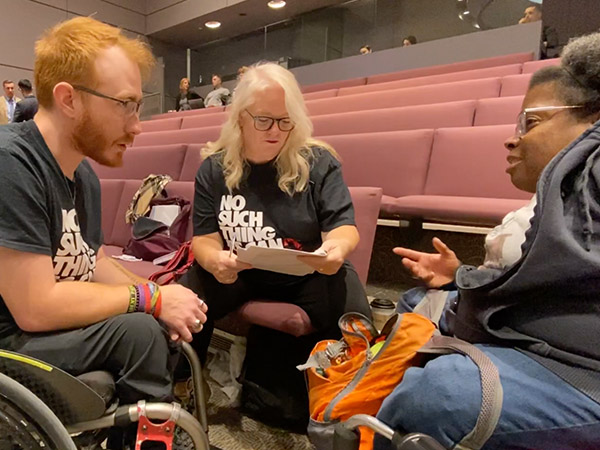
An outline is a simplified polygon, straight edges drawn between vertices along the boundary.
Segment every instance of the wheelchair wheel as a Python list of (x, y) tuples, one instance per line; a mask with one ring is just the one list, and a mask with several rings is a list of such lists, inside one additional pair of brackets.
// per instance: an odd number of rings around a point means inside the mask
[(21, 384), (1, 373), (0, 374), (0, 450), (35, 450), (39, 449), (64, 450), (77, 450), (67, 431), (52, 411), (36, 396)]

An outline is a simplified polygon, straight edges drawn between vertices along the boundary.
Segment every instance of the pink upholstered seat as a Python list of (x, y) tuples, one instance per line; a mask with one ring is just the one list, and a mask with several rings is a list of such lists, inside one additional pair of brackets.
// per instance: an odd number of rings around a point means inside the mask
[(531, 73), (527, 74), (506, 76), (502, 78), (502, 85), (501, 92), (500, 96), (505, 97), (510, 96), (525, 95), (532, 75)]
[(146, 177), (146, 176), (159, 170), (161, 174), (169, 175), (175, 180), (179, 179), (186, 154), (187, 146), (184, 144), (175, 144), (173, 145), (162, 145), (142, 147), (133, 147), (128, 149), (123, 156), (123, 166), (114, 168), (103, 166), (92, 160), (88, 160), (100, 179), (136, 179), (140, 180)]
[(217, 113), (225, 111), (225, 107), (210, 107), (212, 108), (207, 108), (192, 110), (165, 113), (154, 115), (153, 114), (152, 119), (159, 119), (179, 117), (184, 117), (189, 116), (210, 114)]
[(183, 164), (181, 174), (179, 178), (180, 181), (195, 181), (195, 177), (198, 170), (200, 166), (202, 161), (201, 154), (201, 149), (206, 145), (202, 144), (189, 144), (187, 150), (186, 155)]
[(142, 132), (163, 131), (170, 130), (177, 130), (181, 128), (182, 117), (173, 117), (171, 118), (159, 119), (155, 119), (147, 120), (140, 122), (141, 126)]
[(393, 81), (339, 89), (338, 96), (351, 95), (384, 90), (389, 90), (451, 82), (494, 77), (498, 77), (508, 75), (520, 74), (522, 70), (522, 64), (512, 64), (501, 66), (440, 74)]
[(423, 86), (375, 92), (337, 97), (330, 99), (319, 99), (306, 102), (307, 108), (312, 116), (361, 110), (372, 110), (386, 108), (448, 102), (491, 97), (498, 97), (500, 90), (500, 78), (486, 78), (482, 79), (437, 84), (429, 86)]
[(333, 88), (335, 89), (330, 89), (311, 92), (309, 93), (305, 93), (303, 96), (305, 101), (323, 98), (329, 98), (336, 97), (338, 94), (339, 89), (337, 88)]
[(170, 131), (140, 133), (135, 139), (132, 147), (178, 144), (203, 143), (216, 140), (219, 137), (221, 126), (210, 126), (212, 127), (195, 128)]
[(453, 72), (462, 71), (512, 64), (524, 63), (533, 59), (533, 55), (530, 51), (526, 53), (520, 53), (466, 61), (448, 64), (425, 67), (395, 72), (369, 76), (367, 80), (367, 84), (377, 83), (410, 78), (434, 75)]
[(525, 62), (523, 65), (523, 73), (533, 73), (540, 69), (544, 67), (552, 66), (556, 66), (560, 64), (560, 58), (552, 58), (554, 59), (541, 60)]
[(514, 125), (499, 125), (476, 127), (439, 129), (435, 132), (430, 162), (423, 196), (402, 197), (382, 206), (386, 214), (404, 217), (419, 217), (425, 219), (490, 225), (495, 224), (515, 205), (523, 205), (525, 201), (531, 198), (531, 194), (520, 191), (511, 184), (510, 177), (505, 173), (507, 152), (502, 143), (514, 132)]
[(334, 113), (312, 117), (315, 136), (336, 135), (343, 134), (406, 130), (427, 128), (471, 126), (474, 116), (476, 101), (472, 100), (436, 104), (421, 105), (380, 109)]
[(505, 124), (515, 124), (517, 116), (521, 109), (523, 96), (514, 96), (510, 97), (502, 97), (477, 100), (477, 103), (474, 122), (474, 126), (479, 126)]
[(215, 114), (193, 115), (186, 116), (182, 118), (181, 129), (195, 128), (199, 128), (213, 126), (222, 126), (227, 118), (227, 112), (220, 112)]
[(366, 77), (360, 77), (356, 78), (342, 80), (338, 80), (310, 85), (301, 87), (304, 94), (320, 91), (333, 89), (337, 89), (342, 87), (346, 87), (357, 86), (366, 84), (367, 80)]
[(343, 175), (348, 186), (380, 186), (386, 196), (399, 197), (408, 195), (423, 194), (431, 152), (434, 130), (419, 130), (384, 132), (330, 136), (322, 137), (324, 141), (328, 143), (337, 151), (341, 158)]

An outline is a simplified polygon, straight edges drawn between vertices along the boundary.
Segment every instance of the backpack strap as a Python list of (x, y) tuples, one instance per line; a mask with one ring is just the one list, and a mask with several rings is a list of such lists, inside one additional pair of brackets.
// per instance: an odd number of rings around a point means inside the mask
[(494, 432), (500, 417), (503, 401), (503, 390), (498, 370), (490, 358), (482, 350), (467, 342), (453, 337), (434, 335), (419, 351), (420, 353), (439, 354), (459, 353), (469, 357), (476, 365), (479, 370), (482, 390), (481, 408), (475, 426), (453, 449), (459, 450), (476, 450), (481, 449)]

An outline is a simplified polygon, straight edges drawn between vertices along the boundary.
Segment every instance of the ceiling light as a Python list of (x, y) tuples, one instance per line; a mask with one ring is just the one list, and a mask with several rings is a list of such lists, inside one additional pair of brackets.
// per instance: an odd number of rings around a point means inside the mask
[(280, 0), (272, 0), (268, 2), (268, 6), (273, 9), (278, 9), (282, 8), (286, 5), (286, 1)]
[(221, 25), (221, 23), (217, 21), (209, 21), (205, 23), (205, 26), (208, 28), (215, 29), (220, 27)]

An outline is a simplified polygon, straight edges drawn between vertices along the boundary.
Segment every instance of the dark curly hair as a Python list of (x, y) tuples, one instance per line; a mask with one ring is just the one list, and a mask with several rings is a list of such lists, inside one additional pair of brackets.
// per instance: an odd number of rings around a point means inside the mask
[(581, 109), (575, 110), (571, 113), (583, 118), (600, 111), (600, 33), (594, 33), (581, 37), (572, 39), (565, 47), (562, 53), (560, 66), (548, 67), (539, 70), (533, 75), (529, 85), (530, 89), (543, 83), (556, 82), (558, 88), (557, 93), (566, 105), (583, 105)]

